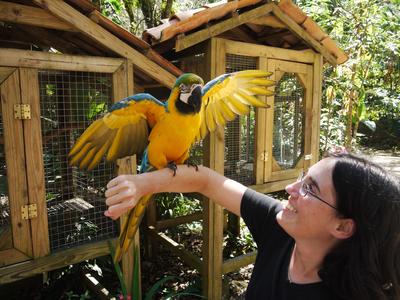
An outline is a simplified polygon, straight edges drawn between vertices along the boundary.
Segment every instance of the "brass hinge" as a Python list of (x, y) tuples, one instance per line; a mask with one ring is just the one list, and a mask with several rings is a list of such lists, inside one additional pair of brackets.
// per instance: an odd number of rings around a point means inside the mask
[(265, 151), (261, 153), (261, 161), (265, 161), (264, 162), (268, 161), (268, 153), (269, 152)]
[(25, 205), (21, 207), (21, 215), (23, 220), (25, 220), (32, 219), (37, 217), (37, 204), (28, 204), (30, 205)]
[(29, 104), (14, 104), (14, 115), (15, 119), (31, 119), (31, 109)]

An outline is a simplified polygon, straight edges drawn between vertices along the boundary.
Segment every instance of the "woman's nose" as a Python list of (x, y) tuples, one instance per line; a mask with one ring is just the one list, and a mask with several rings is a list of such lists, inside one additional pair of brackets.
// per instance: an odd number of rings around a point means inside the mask
[(296, 181), (290, 184), (285, 187), (285, 191), (290, 195), (293, 196), (298, 196), (299, 194), (300, 182)]

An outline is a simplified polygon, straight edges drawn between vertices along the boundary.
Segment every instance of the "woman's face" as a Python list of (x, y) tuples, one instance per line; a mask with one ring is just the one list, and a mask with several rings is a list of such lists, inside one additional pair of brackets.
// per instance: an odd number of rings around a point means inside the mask
[(324, 240), (332, 240), (331, 233), (333, 225), (337, 219), (337, 214), (336, 210), (320, 200), (317, 197), (321, 198), (326, 202), (335, 207), (336, 205), (335, 193), (332, 180), (332, 171), (336, 160), (331, 158), (326, 158), (313, 165), (305, 176), (304, 181), (306, 185), (312, 192), (303, 197), (299, 193), (301, 182), (295, 182), (289, 185), (285, 188), (289, 196), (287, 205), (284, 205), (284, 209), (277, 214), (277, 221), (284, 230), (296, 240), (301, 239)]

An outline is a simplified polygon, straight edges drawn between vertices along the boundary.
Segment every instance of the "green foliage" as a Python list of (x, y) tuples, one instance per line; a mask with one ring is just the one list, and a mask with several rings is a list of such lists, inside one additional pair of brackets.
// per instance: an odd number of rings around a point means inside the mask
[[(311, 1), (299, 0), (298, 5), (322, 27), (345, 51), (349, 55), (349, 59), (345, 64), (335, 67), (330, 66), (326, 68), (324, 73), (325, 81), (323, 86), (324, 92), (321, 126), (322, 140), (325, 149), (329, 143), (344, 144), (344, 135), (340, 133), (346, 123), (347, 117), (351, 112), (352, 128), (352, 135), (356, 137), (359, 121), (371, 120), (375, 121), (381, 118), (399, 119), (400, 115), (400, 18), (399, 1), (355, 0), (323, 0)], [(334, 93), (333, 97), (326, 96), (329, 89), (333, 89)], [(349, 113), (350, 103), (352, 108)]]

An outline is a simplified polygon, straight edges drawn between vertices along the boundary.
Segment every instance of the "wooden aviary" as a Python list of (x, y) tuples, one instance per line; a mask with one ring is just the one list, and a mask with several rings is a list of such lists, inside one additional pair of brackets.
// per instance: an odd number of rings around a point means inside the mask
[[(142, 38), (167, 59), (178, 63), (182, 71), (197, 73), (207, 81), (223, 73), (251, 69), (259, 69), (271, 71), (276, 82), (275, 95), (265, 99), (271, 108), (252, 111), (248, 117), (239, 118), (229, 123), (226, 130), (220, 128), (203, 143), (203, 164), (262, 193), (279, 191), (295, 180), (300, 172), (307, 169), (319, 159), (320, 117), (322, 73), (324, 63), (335, 65), (345, 62), (348, 57), (317, 24), (289, 0), (282, 0), (278, 3), (258, 0), (244, 0), (214, 3), (195, 10), (178, 13), (159, 26), (145, 31)], [(203, 213), (166, 220), (155, 219), (154, 207), (150, 208), (149, 235), (176, 253), (187, 263), (202, 272), (204, 296), (208, 299), (222, 299), (222, 275), (254, 262), (257, 252), (248, 253), (242, 256), (224, 260), (223, 255), (224, 228), (229, 228), (238, 234), (238, 219), (230, 215), (227, 227), (224, 209), (206, 198), (203, 202)], [(195, 221), (202, 220), (203, 230), (203, 249), (201, 257), (190, 252), (164, 233), (163, 229)]]
[[(147, 43), (103, 17), (90, 1), (82, 0), (65, 1), (57, 0), (23, 0), (14, 2), (0, 1), (0, 90), (1, 94), (0, 121), (0, 284), (6, 283), (89, 259), (108, 254), (107, 240), (118, 237), (118, 224), (102, 215), (105, 209), (104, 192), (107, 182), (118, 173), (133, 173), (137, 170), (135, 158), (127, 158), (114, 165), (103, 163), (91, 172), (82, 172), (68, 166), (67, 153), (77, 138), (97, 115), (105, 111), (114, 102), (134, 93), (146, 91), (146, 86), (171, 88), (181, 71), (152, 49)], [(130, 284), (133, 266), (132, 256), (127, 255), (123, 259), (124, 274)]]

